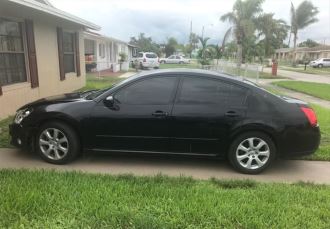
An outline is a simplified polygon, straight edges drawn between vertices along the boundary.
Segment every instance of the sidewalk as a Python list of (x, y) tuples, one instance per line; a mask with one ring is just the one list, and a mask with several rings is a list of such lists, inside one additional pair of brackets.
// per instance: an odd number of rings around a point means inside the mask
[[(277, 73), (278, 75), (290, 78), (294, 80), (305, 81), (309, 82), (326, 83), (330, 84), (330, 76), (320, 75), (303, 73), (291, 71), (284, 70), (278, 69)], [(271, 68), (264, 68), (264, 72), (271, 73)]]
[(215, 159), (199, 158), (176, 156), (149, 156), (129, 154), (85, 154), (72, 163), (67, 165), (55, 165), (44, 162), (37, 155), (14, 149), (8, 149), (0, 148), (0, 169), (8, 168), (15, 169), (53, 169), (61, 171), (79, 171), (91, 173), (114, 174), (125, 174), (130, 173), (136, 175), (156, 175), (160, 173), (165, 175), (174, 176), (179, 176), (181, 175), (190, 176), (197, 179), (209, 179), (213, 177), (220, 179), (250, 179), (265, 182), (283, 182), (287, 183), (300, 181), (324, 184), (330, 184), (330, 162), (294, 160), (276, 160), (273, 165), (261, 174), (257, 175), (247, 175), (238, 173), (231, 168), (228, 162)]

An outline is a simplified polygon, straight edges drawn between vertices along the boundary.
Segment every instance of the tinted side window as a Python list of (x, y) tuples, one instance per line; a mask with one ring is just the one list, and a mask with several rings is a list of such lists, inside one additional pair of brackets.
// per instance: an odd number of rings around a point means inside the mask
[(170, 103), (171, 98), (176, 87), (177, 77), (159, 77), (157, 78), (153, 78), (140, 81), (122, 89), (115, 94), (115, 98), (118, 102), (123, 104), (140, 105), (159, 105), (166, 104)]
[(241, 105), (244, 103), (246, 96), (246, 89), (230, 84), (225, 83), (221, 81), (199, 77), (184, 77), (181, 92), (178, 99), (178, 103), (195, 104), (224, 104), (229, 102), (236, 105)]

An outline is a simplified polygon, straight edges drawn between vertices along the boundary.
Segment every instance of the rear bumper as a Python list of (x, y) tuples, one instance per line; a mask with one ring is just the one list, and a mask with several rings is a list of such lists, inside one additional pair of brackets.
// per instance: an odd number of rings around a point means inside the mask
[(148, 66), (148, 68), (159, 67), (160, 64), (158, 62), (150, 63), (146, 62), (142, 62), (142, 66), (147, 68)]
[(292, 129), (288, 131), (282, 136), (282, 140), (279, 141), (282, 142), (278, 147), (279, 147), (279, 153), (281, 157), (296, 157), (310, 155), (314, 153), (319, 148), (321, 137), (320, 131), (319, 127), (305, 127), (307, 128)]

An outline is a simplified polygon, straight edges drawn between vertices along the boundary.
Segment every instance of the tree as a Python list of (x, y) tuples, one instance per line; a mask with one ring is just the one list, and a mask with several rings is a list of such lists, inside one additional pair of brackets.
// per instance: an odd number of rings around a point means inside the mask
[(234, 4), (232, 12), (227, 13), (221, 16), (220, 20), (229, 22), (233, 25), (234, 29), (234, 33), (237, 45), (237, 56), (236, 54), (237, 62), (237, 66), (240, 67), (243, 60), (243, 44), (249, 37), (254, 35), (255, 29), (255, 23), (259, 15), (262, 11), (261, 5), (265, 0), (237, 0)]
[(298, 44), (298, 47), (309, 47), (309, 48), (318, 46), (321, 45), (317, 42), (313, 40), (309, 39), (307, 39), (307, 40)]
[(192, 33), (190, 35), (190, 43), (192, 47), (192, 49), (196, 49), (199, 42), (199, 39), (197, 35), (198, 34)]
[(165, 47), (165, 51), (166, 57), (170, 56), (171, 55), (175, 52), (178, 45), (178, 43), (176, 39), (172, 37), (168, 39), (166, 44)]
[(318, 21), (317, 17), (315, 16), (319, 13), (318, 8), (313, 5), (312, 2), (305, 0), (296, 8), (291, 2), (291, 12), (290, 10), (291, 16), (291, 33), (293, 34), (294, 38), (293, 37), (294, 47), (293, 64), (295, 64), (296, 54), (297, 42), (298, 34), (299, 30), (303, 29), (314, 23)]
[(262, 43), (264, 47), (264, 52), (266, 57), (270, 57), (274, 52), (276, 48), (277, 49), (283, 47), (283, 43), (286, 38), (288, 34), (289, 27), (284, 20), (279, 19), (275, 19), (273, 18), (274, 14), (272, 13), (267, 13), (262, 15), (258, 18), (258, 19), (256, 23), (257, 25), (257, 30), (259, 31), (258, 38), (262, 37), (264, 38), (260, 40), (260, 43)]
[(207, 43), (210, 38), (208, 37), (204, 38), (200, 37), (198, 37), (200, 44), (201, 42), (201, 47), (198, 53), (199, 62), (203, 65), (209, 65), (211, 60), (213, 59), (213, 48), (209, 45)]
[(130, 43), (138, 47), (138, 51), (141, 52), (154, 52), (160, 55), (161, 49), (160, 51), (160, 47), (157, 43), (153, 42), (151, 37), (145, 37), (145, 35), (144, 33), (140, 33), (138, 37), (131, 37), (130, 39)]
[(227, 41), (231, 33), (232, 28), (230, 27), (225, 33), (223, 39), (222, 38), (222, 43), (221, 45), (219, 44), (215, 46), (215, 45), (212, 46), (214, 50), (214, 55), (213, 55), (216, 60), (217, 60), (217, 65), (220, 58), (221, 59), (224, 53), (225, 48), (226, 44)]

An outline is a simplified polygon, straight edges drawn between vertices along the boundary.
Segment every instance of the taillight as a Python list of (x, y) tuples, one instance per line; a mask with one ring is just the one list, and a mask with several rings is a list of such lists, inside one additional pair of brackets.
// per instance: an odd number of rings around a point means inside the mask
[(316, 114), (315, 113), (313, 109), (311, 108), (305, 107), (301, 107), (301, 109), (307, 118), (309, 122), (313, 127), (317, 126), (318, 123)]
[(143, 62), (146, 62), (146, 58), (145, 59), (144, 57)]

